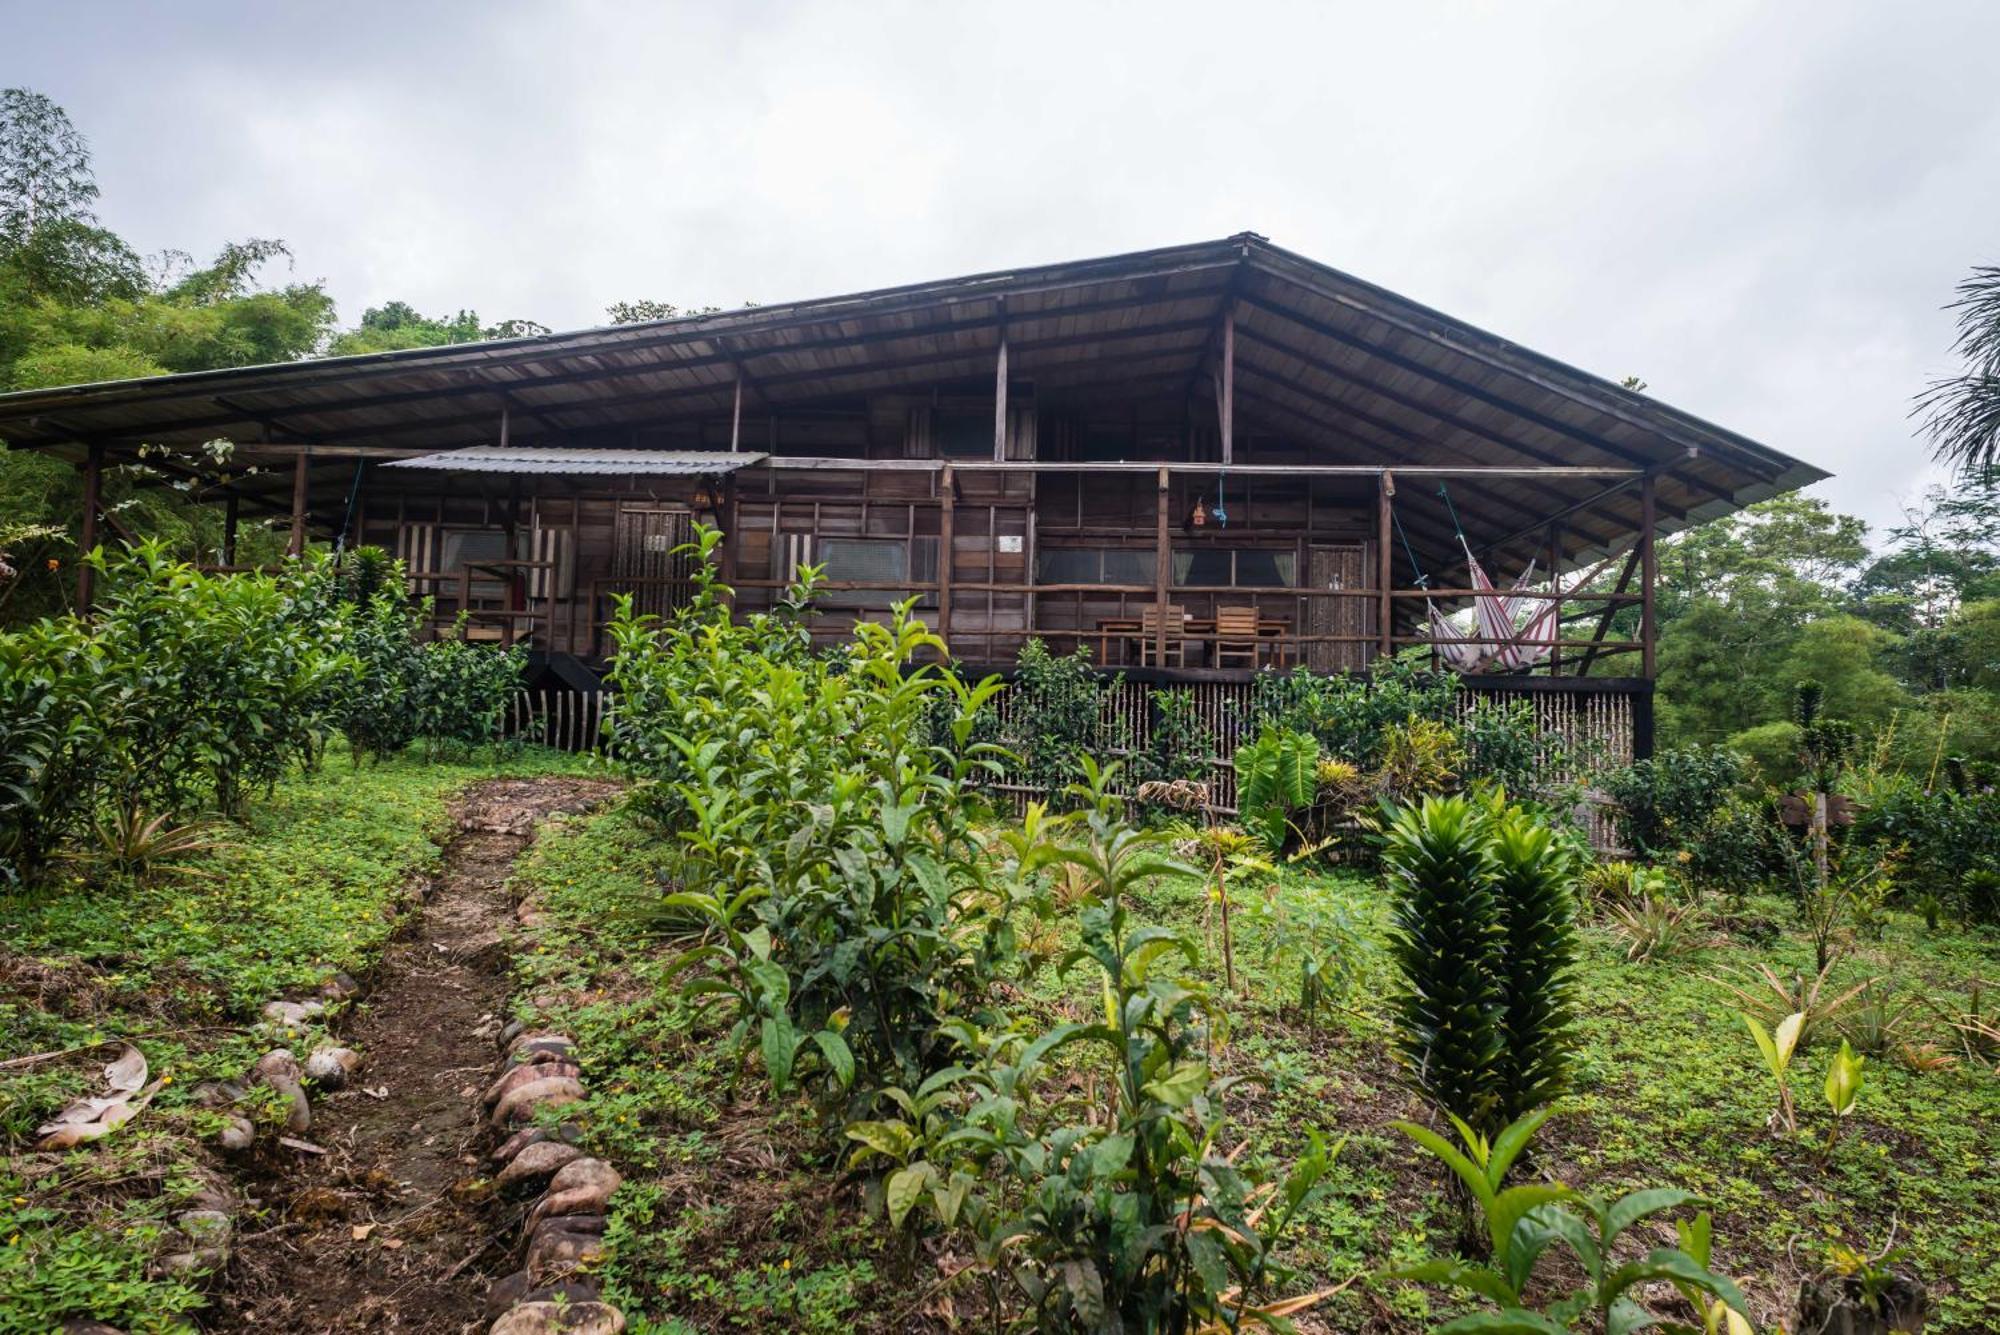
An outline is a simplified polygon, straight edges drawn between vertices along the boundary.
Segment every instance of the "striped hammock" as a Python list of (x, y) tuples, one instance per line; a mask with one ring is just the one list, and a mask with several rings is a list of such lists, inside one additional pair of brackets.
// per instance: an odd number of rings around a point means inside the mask
[[(1532, 561), (1504, 595), (1498, 590), (1461, 537), (1470, 571), (1471, 586), (1475, 591), (1475, 622), (1471, 631), (1462, 631), (1426, 599), (1431, 642), (1445, 664), (1460, 673), (1524, 670), (1548, 659), (1552, 645), (1543, 642), (1559, 639), (1558, 604), (1554, 599), (1532, 599), (1519, 596), (1532, 583), (1536, 564)], [(1609, 565), (1609, 557), (1570, 586), (1571, 590), (1583, 588)], [(1537, 605), (1524, 623), (1517, 625), (1524, 603)]]

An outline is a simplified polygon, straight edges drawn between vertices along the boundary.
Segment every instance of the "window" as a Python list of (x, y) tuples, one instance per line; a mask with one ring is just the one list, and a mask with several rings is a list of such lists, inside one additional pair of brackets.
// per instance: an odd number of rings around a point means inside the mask
[(1135, 548), (1050, 547), (1042, 549), (1037, 555), (1036, 579), (1039, 584), (1095, 584), (1152, 586), (1154, 579), (1154, 554), (1150, 550)]
[[(901, 538), (824, 538), (813, 541), (813, 560), (823, 567), (823, 576), (828, 582), (897, 583), (905, 582), (930, 583), (936, 580), (937, 538), (921, 537), (908, 540)], [(889, 589), (829, 590), (825, 600), (831, 606), (884, 608), (910, 597), (914, 590)], [(925, 592), (918, 595), (926, 603), (935, 595)]]
[[(441, 536), (439, 571), (455, 575), (468, 567), (505, 560), (512, 556), (505, 532), (500, 530), (446, 530)], [(505, 585), (489, 570), (474, 569), (470, 592), (475, 599), (498, 599), (506, 595)], [(437, 590), (444, 596), (455, 598), (458, 590), (455, 586), (446, 586)]]
[(1295, 551), (1260, 548), (1204, 547), (1177, 549), (1174, 554), (1174, 582), (1177, 586), (1211, 588), (1273, 587), (1296, 587), (1297, 560)]

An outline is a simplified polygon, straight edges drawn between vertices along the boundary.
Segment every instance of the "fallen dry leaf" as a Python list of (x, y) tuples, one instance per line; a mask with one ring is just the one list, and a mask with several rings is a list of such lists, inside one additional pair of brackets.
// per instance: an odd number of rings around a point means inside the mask
[(393, 1250), (401, 1248), (404, 1244), (401, 1239), (391, 1238), (385, 1238), (381, 1245), (385, 1249)]
[(366, 1241), (378, 1225), (372, 1223), (352, 1225), (351, 1230), (351, 1236), (354, 1241)]

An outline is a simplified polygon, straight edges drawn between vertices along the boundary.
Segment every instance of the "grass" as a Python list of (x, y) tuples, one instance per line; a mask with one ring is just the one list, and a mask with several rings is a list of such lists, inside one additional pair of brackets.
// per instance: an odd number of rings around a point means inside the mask
[[(1584, 930), (1581, 1042), (1574, 1089), (1540, 1139), (1540, 1170), (1593, 1193), (1674, 1184), (1713, 1201), (1720, 1267), (1741, 1280), (1762, 1322), (1789, 1319), (1799, 1279), (1819, 1269), (1833, 1241), (1875, 1252), (1893, 1240), (1935, 1295), (1932, 1332), (1985, 1331), (2000, 1323), (2000, 1076), (1973, 1065), (1917, 1074), (1886, 1057), (1869, 1061), (1862, 1098), (1829, 1159), (1822, 1150), (1828, 1115), (1819, 1090), (1835, 1035), (1803, 1052), (1794, 1070), (1802, 1131), (1781, 1139), (1765, 1127), (1775, 1096), (1729, 993), (1708, 975), (1765, 962), (1783, 971), (1810, 967), (1810, 951), (1783, 901), (1757, 900), (1729, 912), (1704, 949), (1675, 963), (1626, 963), (1621, 942), (1599, 926)], [(919, 1255), (869, 1218), (800, 1105), (768, 1097), (754, 1068), (739, 1083), (711, 1033), (675, 999), (663, 954), (650, 942), (642, 906), (659, 893), (660, 840), (617, 810), (540, 841), (521, 867), (545, 903), (547, 922), (520, 966), (533, 1017), (574, 1032), (590, 1066), (592, 1146), (634, 1170), (614, 1202), (606, 1291), (642, 1332), (767, 1328), (895, 1330), (924, 1314), (984, 1320), (984, 1301), (971, 1285), (934, 1294), (939, 1258), (965, 1258), (946, 1241)], [(1448, 1293), (1373, 1279), (1376, 1270), (1447, 1251), (1455, 1223), (1437, 1171), (1386, 1123), (1425, 1113), (1401, 1087), (1387, 1046), (1390, 967), (1382, 947), (1387, 905), (1371, 878), (1285, 871), (1270, 896), (1255, 887), (1235, 892), (1238, 981), (1225, 1064), (1261, 1078), (1231, 1110), (1250, 1153), (1280, 1163), (1304, 1148), (1307, 1130), (1351, 1135), (1325, 1194), (1290, 1240), (1314, 1286), (1365, 1276), (1317, 1314), (1328, 1330), (1415, 1331), (1466, 1308)], [(1927, 929), (1911, 915), (1891, 914), (1882, 940), (1859, 943), (1837, 977), (1878, 976), (1960, 1003), (1970, 978), (1994, 975), (2000, 934)], [(1297, 1006), (1299, 968), (1316, 923), (1348, 978), (1310, 1023)], [(1140, 914), (1200, 935), (1212, 913), (1202, 884), (1172, 880), (1151, 890)], [(1047, 1017), (1092, 1003), (1094, 980), (1039, 975), (1028, 1002)]]
[(302, 1051), (313, 1041), (309, 1031), (260, 1036), (251, 1029), (264, 1000), (309, 993), (333, 970), (365, 974), (412, 907), (414, 878), (437, 863), (450, 794), (478, 777), (574, 768), (573, 758), (525, 751), (493, 763), (427, 764), (411, 757), (351, 769), (343, 760), (284, 782), (187, 875), (144, 888), (93, 885), (77, 874), (34, 894), (0, 897), (0, 1064), (51, 1052), (69, 1056), (0, 1067), (0, 1138), (13, 1148), (32, 1143), (34, 1128), (79, 1095), (100, 1093), (98, 1071), (117, 1049), (92, 1045), (129, 1040), (146, 1055), (153, 1078), (167, 1082), (140, 1117), (93, 1147), (61, 1155), (20, 1154), (0, 1161), (0, 1335), (46, 1331), (69, 1314), (95, 1315), (133, 1333), (185, 1328), (175, 1317), (202, 1302), (194, 1282), (148, 1273), (172, 1213), (191, 1207), (215, 1181), (201, 1141), (220, 1124), (192, 1098), (200, 1081), (239, 1076), (276, 1038)]

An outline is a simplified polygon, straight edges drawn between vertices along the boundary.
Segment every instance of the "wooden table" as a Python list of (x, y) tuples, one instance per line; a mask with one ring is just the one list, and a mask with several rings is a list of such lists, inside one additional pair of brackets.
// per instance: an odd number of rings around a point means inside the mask
[[(1110, 644), (1115, 641), (1121, 644), (1142, 643), (1147, 637), (1144, 621), (1138, 617), (1101, 618), (1096, 624), (1099, 665), (1108, 665)], [(1211, 647), (1216, 625), (1215, 618), (1187, 616), (1178, 630), (1170, 625), (1166, 634), (1169, 641), (1192, 639)], [(1279, 666), (1285, 662), (1284, 641), (1290, 636), (1292, 623), (1289, 618), (1260, 618), (1257, 632), (1259, 639), (1273, 641), (1273, 658)], [(1130, 662), (1129, 657), (1121, 652), (1121, 662)]]

